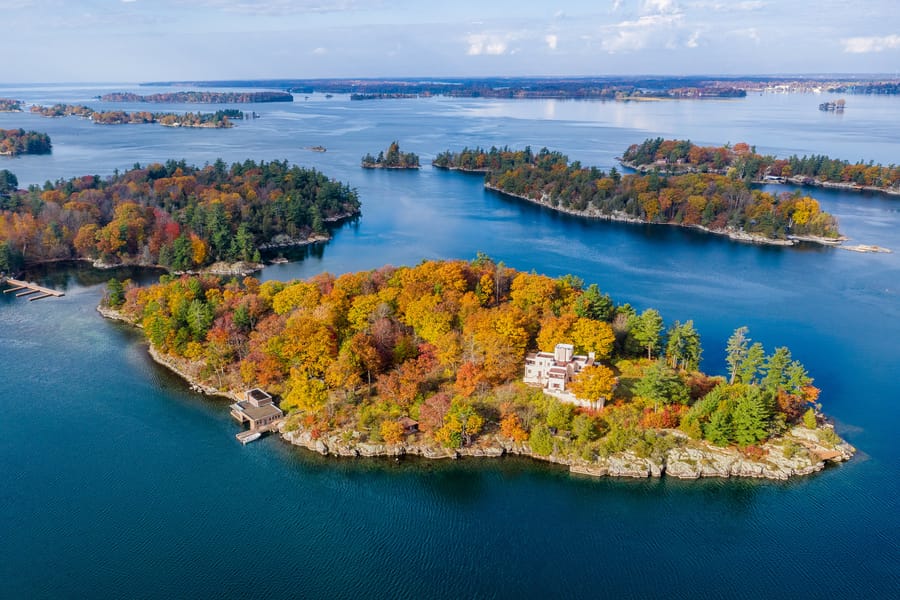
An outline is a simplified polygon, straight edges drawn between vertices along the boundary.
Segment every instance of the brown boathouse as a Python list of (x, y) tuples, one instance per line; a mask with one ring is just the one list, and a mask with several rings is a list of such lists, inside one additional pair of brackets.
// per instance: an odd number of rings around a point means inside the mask
[(245, 392), (245, 399), (231, 405), (231, 415), (241, 423), (248, 422), (250, 426), (250, 431), (267, 431), (273, 429), (279, 420), (284, 416), (282, 410), (274, 404), (272, 396), (257, 387)]

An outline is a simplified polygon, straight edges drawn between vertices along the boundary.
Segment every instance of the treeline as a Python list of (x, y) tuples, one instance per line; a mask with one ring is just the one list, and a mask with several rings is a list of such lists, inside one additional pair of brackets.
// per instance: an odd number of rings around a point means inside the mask
[(218, 261), (259, 261), (258, 247), (277, 239), (287, 243), (304, 241), (311, 235), (325, 233), (327, 222), (359, 213), (357, 193), (347, 185), (331, 180), (316, 170), (293, 166), (284, 161), (235, 163), (229, 167), (221, 160), (203, 167), (188, 166), (183, 160), (135, 167), (107, 178), (84, 176), (0, 194), (0, 244), (5, 244), (5, 270), (10, 271), (29, 263), (62, 258), (91, 258), (110, 264), (122, 262), (164, 266), (176, 270), (196, 269)]
[(232, 120), (244, 120), (244, 113), (236, 109), (219, 110), (214, 113), (196, 113), (188, 112), (183, 114), (169, 113), (154, 113), (146, 111), (127, 112), (123, 111), (96, 111), (89, 107), (82, 105), (57, 104), (49, 107), (36, 105), (32, 106), (31, 112), (50, 117), (77, 116), (90, 119), (96, 124), (110, 125), (123, 124), (149, 124), (156, 123), (167, 126), (178, 127), (194, 127), (229, 128), (233, 126)]
[[(223, 280), (213, 277), (163, 277), (158, 285), (139, 287), (112, 281), (108, 303), (139, 324), (156, 350), (189, 360), (197, 376), (225, 390), (259, 386), (281, 397), (281, 407), (289, 413), (288, 428), (301, 424), (319, 433), (342, 430), (363, 440), (397, 442), (406, 436), (396, 421), (405, 415), (417, 420), (423, 434), (451, 448), (472, 443), (483, 432), (528, 442), (537, 454), (566, 453), (591, 458), (627, 449), (649, 454), (679, 441), (662, 430), (680, 427), (693, 438), (748, 447), (780, 433), (811, 411), (819, 394), (802, 365), (783, 347), (767, 357), (759, 344), (750, 344), (745, 328), (737, 331), (728, 348), (729, 378), (711, 377), (697, 371), (703, 350), (692, 322), (666, 324), (655, 309), (638, 312), (628, 304), (615, 304), (608, 295), (572, 276), (556, 278), (514, 271), (482, 255), (473, 261), (426, 261), (414, 267), (390, 267), (336, 277), (325, 273), (306, 281)], [(570, 386), (579, 398), (606, 400), (606, 407), (596, 412), (558, 401), (520, 382), (528, 350), (551, 350), (559, 343), (572, 343), (577, 353), (593, 352), (598, 362), (583, 369)]]
[(735, 176), (750, 181), (763, 180), (767, 177), (784, 178), (809, 178), (805, 183), (840, 183), (888, 189), (900, 189), (900, 167), (893, 164), (885, 166), (875, 164), (871, 161), (854, 163), (821, 155), (800, 156), (795, 155), (780, 159), (770, 155), (759, 155), (754, 146), (743, 143), (718, 147), (700, 147), (687, 140), (665, 140), (661, 138), (649, 138), (643, 142), (630, 146), (622, 156), (623, 161), (636, 167), (657, 167), (662, 171), (682, 172), (687, 170), (703, 172), (729, 172)]
[(49, 154), (52, 150), (52, 146), (50, 138), (46, 133), (31, 131), (27, 131), (21, 129), (0, 129), (0, 155), (13, 156), (24, 154)]
[(293, 97), (290, 93), (281, 91), (245, 92), (184, 91), (179, 92), (161, 93), (146, 95), (122, 92), (108, 94), (101, 96), (101, 101), (108, 102), (134, 102), (157, 103), (202, 103), (207, 104), (242, 103), (293, 102)]
[(6, 98), (0, 98), (0, 112), (18, 112), (22, 110), (22, 102), (18, 100)]
[(501, 192), (534, 200), (556, 208), (590, 216), (604, 216), (655, 223), (705, 227), (718, 232), (733, 230), (759, 235), (772, 239), (783, 239), (790, 235), (838, 237), (837, 221), (830, 215), (821, 211), (817, 201), (800, 193), (775, 195), (750, 188), (743, 180), (709, 173), (695, 173), (673, 176), (654, 171), (646, 175), (622, 175), (614, 168), (607, 173), (595, 167), (584, 167), (578, 162), (569, 163), (566, 155), (544, 149), (534, 154), (529, 146), (520, 151), (494, 147), (487, 151), (479, 148), (458, 153), (446, 152), (435, 157), (434, 166), (485, 172), (486, 185)]
[(413, 153), (405, 153), (400, 150), (399, 145), (397, 141), (393, 141), (389, 146), (386, 152), (380, 151), (377, 156), (373, 156), (369, 153), (364, 156), (361, 161), (362, 168), (382, 168), (405, 169), (417, 169), (420, 167), (419, 156)]

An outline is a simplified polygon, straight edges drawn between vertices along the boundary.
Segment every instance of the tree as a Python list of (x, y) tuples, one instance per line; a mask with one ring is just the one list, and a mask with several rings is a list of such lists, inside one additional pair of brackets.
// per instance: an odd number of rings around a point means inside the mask
[(653, 402), (658, 409), (658, 404), (687, 404), (690, 399), (689, 389), (676, 372), (659, 360), (647, 368), (642, 376), (634, 386), (633, 391), (637, 395)]
[(123, 304), (125, 299), (124, 294), (124, 288), (122, 282), (115, 278), (111, 278), (107, 284), (107, 297), (108, 305), (112, 308), (118, 308)]
[(607, 321), (611, 318), (614, 308), (613, 302), (608, 294), (601, 293), (597, 284), (591, 284), (575, 301), (574, 309), (576, 314), (580, 317), (603, 321)]
[(647, 349), (647, 355), (648, 359), (652, 359), (652, 350), (660, 348), (661, 335), (663, 328), (663, 322), (662, 318), (656, 309), (647, 309), (639, 316), (634, 317), (630, 320), (629, 327), (629, 333), (640, 346)]
[(517, 443), (520, 443), (528, 439), (528, 434), (522, 426), (521, 421), (517, 414), (513, 413), (509, 413), (502, 418), (500, 424), (500, 434), (505, 437)]
[(712, 413), (710, 420), (703, 428), (704, 435), (705, 439), (718, 446), (725, 446), (729, 444), (733, 437), (733, 427), (730, 412), (721, 408)]
[(698, 371), (702, 352), (699, 333), (694, 329), (693, 322), (690, 320), (682, 324), (677, 320), (667, 333), (666, 360), (672, 368), (681, 368), (687, 371)]
[(747, 355), (750, 340), (747, 336), (749, 329), (745, 325), (735, 330), (726, 345), (726, 362), (728, 366), (730, 376), (729, 383), (735, 383), (742, 365)]
[(761, 343), (757, 342), (749, 346), (743, 360), (739, 366), (737, 380), (743, 383), (752, 384), (758, 380), (759, 373), (765, 359), (765, 353)]
[(296, 409), (312, 414), (316, 414), (320, 412), (327, 402), (328, 394), (325, 383), (320, 379), (311, 377), (303, 370), (296, 368), (292, 368), (286, 385), (288, 390), (283, 399), (281, 406), (286, 412)]
[(611, 327), (608, 323), (587, 318), (579, 318), (571, 327), (571, 337), (577, 353), (594, 353), (596, 359), (604, 359), (610, 357), (615, 341), (615, 336)]
[[(791, 354), (788, 348), (784, 347), (780, 347), (775, 350), (773, 354), (765, 358), (765, 363), (762, 367), (762, 370), (765, 374), (762, 383), (764, 389), (774, 395), (781, 389), (785, 389), (789, 379), (788, 371), (792, 361)], [(802, 375), (796, 370), (794, 374), (798, 380), (802, 380)]]
[(610, 398), (617, 381), (613, 371), (601, 363), (584, 368), (574, 379), (570, 386), (571, 391), (579, 398), (590, 401), (593, 408), (602, 407), (606, 400)]
[(741, 446), (746, 446), (754, 444), (767, 437), (770, 415), (763, 396), (764, 392), (755, 386), (749, 388), (745, 394), (738, 400), (733, 412), (733, 438)]
[(380, 426), (380, 433), (383, 440), (389, 444), (397, 444), (403, 441), (404, 437), (404, 428), (398, 421), (388, 419), (382, 422)]

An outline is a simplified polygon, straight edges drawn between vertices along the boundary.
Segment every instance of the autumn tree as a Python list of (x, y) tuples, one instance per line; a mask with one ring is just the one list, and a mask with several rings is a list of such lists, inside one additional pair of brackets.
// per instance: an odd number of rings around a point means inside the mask
[(596, 364), (586, 367), (575, 377), (570, 386), (570, 390), (579, 398), (590, 401), (593, 407), (602, 407), (606, 400), (610, 398), (618, 380), (610, 368), (601, 364)]

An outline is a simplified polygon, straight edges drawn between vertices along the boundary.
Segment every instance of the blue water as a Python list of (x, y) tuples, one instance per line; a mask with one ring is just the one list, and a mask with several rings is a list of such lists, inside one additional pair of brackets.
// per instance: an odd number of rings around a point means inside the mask
[[(738, 102), (617, 103), (432, 99), (352, 103), (345, 97), (243, 107), (262, 115), (231, 130), (181, 130), (150, 126), (99, 127), (84, 121), (0, 113), (0, 126), (48, 131), (54, 142), (53, 155), (0, 160), (24, 185), (174, 158), (196, 162), (283, 158), (320, 169), (359, 188), (363, 217), (339, 229), (329, 244), (296, 254), (297, 262), (266, 268), (261, 277), (281, 279), (418, 262), (424, 258), (471, 258), (480, 250), (514, 267), (554, 275), (573, 273), (639, 308), (655, 305), (669, 322), (693, 318), (704, 339), (704, 369), (721, 373), (723, 344), (733, 329), (745, 324), (768, 349), (787, 344), (816, 379), (826, 411), (860, 452), (851, 462), (795, 482), (583, 479), (551, 466), (524, 460), (432, 462), (346, 461), (321, 458), (269, 438), (242, 448), (225, 403), (192, 394), (184, 383), (150, 361), (138, 333), (103, 320), (94, 312), (106, 274), (66, 267), (33, 274), (67, 293), (59, 300), (0, 299), (0, 578), (3, 597), (535, 597), (888, 598), (900, 591), (897, 430), (900, 425), (900, 254), (867, 255), (811, 246), (787, 249), (750, 246), (675, 228), (584, 221), (483, 191), (479, 178), (424, 168), (418, 173), (362, 171), (358, 158), (395, 140), (426, 159), (441, 150), (471, 145), (547, 146), (608, 169), (626, 146), (651, 135), (686, 137), (705, 144), (747, 141), (766, 153), (824, 153), (841, 158), (897, 162), (898, 99), (851, 97), (843, 117), (816, 111), (820, 96), (753, 96)], [(814, 189), (813, 193), (855, 241), (900, 249), (900, 199)], [(100, 105), (90, 98), (122, 86), (0, 88), (0, 95), (44, 103), (63, 101)], [(303, 149), (324, 144), (326, 154)]]

